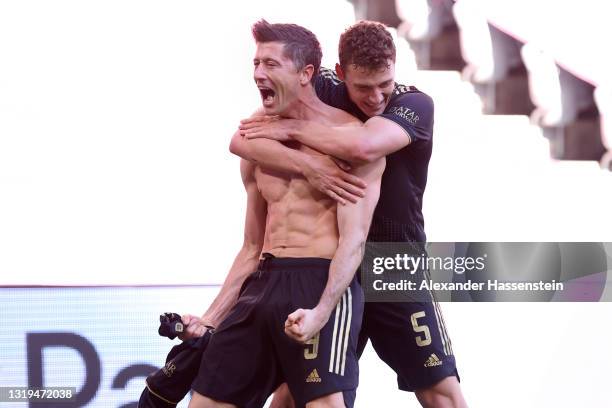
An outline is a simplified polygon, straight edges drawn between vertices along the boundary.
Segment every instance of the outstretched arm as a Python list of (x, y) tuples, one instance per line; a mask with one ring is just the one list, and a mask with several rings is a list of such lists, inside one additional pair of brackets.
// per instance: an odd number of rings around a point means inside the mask
[(285, 325), (285, 330), (288, 335), (298, 341), (305, 342), (314, 336), (325, 324), (342, 295), (350, 284), (363, 256), (365, 243), (369, 229), (373, 213), (379, 198), (381, 177), (385, 167), (385, 158), (359, 167), (354, 170), (356, 174), (364, 179), (368, 184), (365, 197), (357, 203), (344, 206), (338, 206), (337, 211), (339, 234), (339, 240), (337, 249), (331, 261), (327, 284), (316, 307), (312, 309), (300, 309), (289, 315)]
[(265, 225), (267, 213), (267, 205), (257, 187), (254, 176), (255, 165), (243, 159), (240, 166), (242, 179), (247, 193), (247, 205), (244, 232), (244, 238), (242, 246), (233, 263), (219, 292), (201, 319), (191, 315), (183, 315), (183, 321), (187, 326), (187, 334), (182, 339), (204, 335), (207, 326), (216, 327), (222, 322), (236, 302), (241, 287), (245, 279), (256, 270), (264, 240)]

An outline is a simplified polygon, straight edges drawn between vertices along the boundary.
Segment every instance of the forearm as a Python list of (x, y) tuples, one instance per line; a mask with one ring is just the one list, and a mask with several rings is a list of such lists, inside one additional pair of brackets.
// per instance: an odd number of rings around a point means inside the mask
[(359, 237), (348, 237), (339, 241), (339, 245), (331, 262), (329, 271), (327, 284), (315, 309), (320, 315), (323, 321), (327, 320), (339, 301), (343, 294), (349, 286), (360, 263), (363, 257), (365, 241), (365, 234)]
[(374, 210), (378, 201), (380, 190), (380, 180), (385, 167), (385, 159), (381, 159), (373, 163), (356, 168), (355, 173), (365, 179), (368, 184), (365, 197), (357, 203), (344, 206), (338, 206), (337, 211), (339, 236), (338, 245), (330, 266), (327, 284), (316, 308), (322, 318), (326, 320), (331, 312), (336, 306), (343, 293), (350, 284), (364, 254), (365, 244)]
[(365, 163), (376, 159), (369, 156), (368, 145), (367, 131), (364, 126), (345, 126), (331, 127), (310, 121), (295, 121), (290, 134), (291, 138), (328, 155), (335, 157), (354, 163)]
[(221, 289), (201, 319), (207, 324), (216, 327), (223, 321), (237, 301), (240, 290), (246, 278), (255, 271), (259, 262), (260, 248), (250, 248), (244, 245), (233, 263), (229, 273), (224, 282)]
[(238, 131), (232, 138), (230, 146), (230, 152), (242, 158), (265, 168), (292, 174), (302, 175), (302, 165), (305, 159), (305, 153), (290, 148), (277, 141), (263, 138), (253, 139), (247, 139), (241, 136)]

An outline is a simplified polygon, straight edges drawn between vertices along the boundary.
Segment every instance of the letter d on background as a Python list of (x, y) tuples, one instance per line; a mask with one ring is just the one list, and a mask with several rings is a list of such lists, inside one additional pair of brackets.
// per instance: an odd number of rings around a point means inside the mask
[[(80, 407), (91, 401), (95, 395), (100, 383), (100, 359), (93, 345), (85, 338), (74, 333), (27, 333), (26, 337), (28, 369), (28, 386), (32, 388), (39, 388), (45, 386), (43, 374), (44, 368), (42, 354), (44, 348), (49, 347), (64, 347), (71, 348), (80, 353), (85, 363), (85, 369), (86, 377), (82, 387), (77, 393), (74, 401), (70, 402), (59, 402), (56, 404), (44, 404), (49, 408), (57, 407), (66, 408)], [(41, 404), (30, 403), (30, 407), (39, 407)], [(71, 384), (60, 384), (63, 386), (71, 386)]]

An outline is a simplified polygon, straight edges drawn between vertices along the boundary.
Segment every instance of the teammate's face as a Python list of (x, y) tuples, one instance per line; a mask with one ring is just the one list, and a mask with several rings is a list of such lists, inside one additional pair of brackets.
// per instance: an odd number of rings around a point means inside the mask
[(389, 59), (388, 67), (372, 70), (366, 69), (349, 64), (345, 71), (338, 64), (336, 68), (339, 78), (346, 83), (347, 88), (350, 99), (358, 106), (361, 111), (369, 117), (375, 116), (382, 113), (388, 103), (394, 88), (395, 63)]
[(254, 59), (254, 79), (259, 90), (262, 99), (262, 103), (265, 113), (269, 115), (280, 115), (288, 110), (291, 103), (297, 99), (300, 81), (300, 75), (291, 60), (283, 55), (284, 44), (278, 42), (269, 42), (265, 43), (258, 43), (256, 53)]

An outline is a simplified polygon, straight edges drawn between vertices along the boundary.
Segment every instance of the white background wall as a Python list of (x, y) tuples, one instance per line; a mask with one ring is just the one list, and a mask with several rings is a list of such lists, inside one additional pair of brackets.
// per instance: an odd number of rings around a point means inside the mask
[[(238, 161), (226, 149), (240, 118), (248, 115), (260, 102), (251, 78), (252, 42), (248, 28), (257, 18), (302, 23), (323, 37), (333, 39), (352, 16), (344, 2), (214, 2), (187, 1), (175, 4), (159, 1), (18, 1), (0, 3), (0, 284), (34, 285), (167, 284), (220, 283), (241, 243), (244, 198), (238, 173)], [(612, 405), (607, 389), (612, 354), (604, 346), (612, 341), (608, 321), (612, 308), (607, 304), (447, 304), (443, 305), (463, 379), (463, 387), (472, 407), (600, 407)], [(515, 206), (488, 208), (481, 195), (469, 206), (470, 192), (450, 198), (447, 206), (426, 195), (426, 212), (431, 240), (497, 240), (504, 233), (486, 217), (517, 210)], [(369, 352), (363, 361), (359, 406), (417, 406), (412, 398), (396, 390), (394, 376)], [(475, 234), (466, 227), (465, 234), (445, 232), (442, 211), (457, 203), (484, 217)], [(564, 233), (579, 240), (602, 240), (610, 219), (603, 219), (595, 229), (597, 217), (590, 213), (593, 221), (585, 231), (576, 221)], [(432, 160), (432, 184), (454, 170), (448, 162)], [(512, 239), (541, 239), (547, 231), (526, 229)], [(335, 46), (331, 40), (323, 43), (327, 67), (334, 63)], [(598, 197), (586, 197), (600, 209), (607, 207)], [(8, 291), (0, 288), (0, 300), (8, 300)], [(558, 210), (568, 214), (576, 212), (574, 207)], [(540, 193), (534, 184), (528, 192)], [(455, 225), (468, 226), (464, 218)]]

